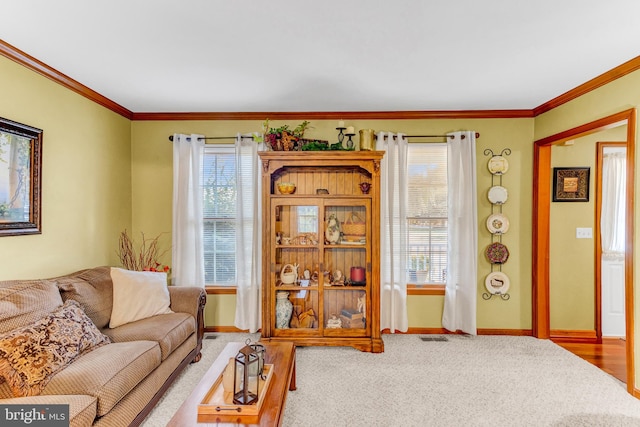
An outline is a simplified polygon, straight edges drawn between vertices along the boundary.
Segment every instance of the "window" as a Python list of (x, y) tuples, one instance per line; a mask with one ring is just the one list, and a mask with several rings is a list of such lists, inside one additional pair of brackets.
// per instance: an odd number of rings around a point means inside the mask
[(317, 233), (318, 227), (318, 210), (316, 206), (297, 206), (298, 228), (298, 233)]
[(234, 286), (236, 282), (236, 170), (235, 154), (233, 146), (223, 145), (210, 145), (205, 147), (200, 177), (203, 197), (203, 230), (205, 281), (206, 285), (225, 286)]
[(444, 284), (446, 280), (447, 264), (447, 144), (424, 144), (410, 143), (409, 147), (408, 166), (408, 201), (407, 222), (408, 238), (407, 259), (408, 283), (417, 285), (430, 284)]

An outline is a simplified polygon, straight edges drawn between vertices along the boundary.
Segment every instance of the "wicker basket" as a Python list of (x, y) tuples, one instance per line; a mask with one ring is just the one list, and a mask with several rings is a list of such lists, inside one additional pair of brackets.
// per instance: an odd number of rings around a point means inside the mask
[(362, 239), (366, 234), (366, 224), (364, 220), (355, 212), (350, 212), (345, 219), (342, 225), (342, 230), (344, 237), (347, 241), (358, 241)]
[(265, 135), (265, 142), (269, 148), (274, 151), (293, 151), (298, 150), (298, 138), (291, 133), (286, 131), (276, 134), (269, 134)]

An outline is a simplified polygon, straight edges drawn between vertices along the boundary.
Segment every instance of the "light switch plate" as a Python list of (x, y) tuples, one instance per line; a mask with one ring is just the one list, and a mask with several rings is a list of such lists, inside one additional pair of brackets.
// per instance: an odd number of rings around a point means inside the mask
[(576, 227), (576, 238), (581, 239), (586, 239), (593, 238), (592, 229), (593, 228), (582, 228), (578, 227), (577, 229)]

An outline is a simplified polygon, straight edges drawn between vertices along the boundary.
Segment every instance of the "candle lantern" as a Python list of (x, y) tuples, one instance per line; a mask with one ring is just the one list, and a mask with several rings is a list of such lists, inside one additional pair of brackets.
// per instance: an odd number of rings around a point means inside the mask
[(259, 397), (259, 380), (258, 376), (249, 376), (253, 372), (259, 372), (258, 366), (260, 362), (258, 353), (249, 345), (245, 345), (238, 353), (235, 357), (234, 382), (234, 386), (233, 403), (244, 405), (256, 404)]
[(263, 379), (264, 379), (263, 375), (266, 351), (265, 347), (261, 344), (257, 343), (249, 344), (250, 340), (247, 340), (247, 344), (257, 353), (259, 362), (257, 366), (257, 371), (250, 372), (250, 376), (258, 376)]

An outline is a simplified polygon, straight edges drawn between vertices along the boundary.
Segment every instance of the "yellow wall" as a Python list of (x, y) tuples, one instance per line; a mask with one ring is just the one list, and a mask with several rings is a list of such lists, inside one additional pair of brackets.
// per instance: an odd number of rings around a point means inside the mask
[[(478, 220), (479, 234), (478, 261), (478, 327), (498, 329), (531, 329), (531, 203), (533, 119), (488, 119), (456, 120), (437, 120), (380, 120), (376, 121), (354, 120), (345, 123), (358, 129), (367, 128), (411, 134), (444, 134), (451, 131), (466, 129), (478, 131), (481, 135), (477, 142), (478, 198), (479, 209)], [(132, 157), (133, 231), (154, 234), (171, 231), (171, 211), (172, 149), (168, 137), (174, 133), (201, 134), (212, 136), (226, 136), (261, 130), (262, 121), (134, 121), (132, 125)], [(513, 150), (509, 158), (510, 169), (503, 179), (503, 184), (509, 191), (509, 200), (502, 211), (510, 218), (511, 228), (502, 239), (512, 254), (502, 270), (511, 278), (511, 299), (507, 302), (495, 297), (486, 302), (481, 296), (484, 291), (484, 278), (492, 269), (484, 255), (484, 249), (491, 241), (491, 236), (484, 223), (491, 212), (491, 205), (487, 199), (487, 193), (492, 181), (487, 166), (488, 157), (483, 152), (488, 148), (499, 154), (505, 147)], [(408, 301), (410, 328), (441, 328), (442, 296), (410, 296)], [(215, 314), (209, 310), (211, 304), (228, 307), (229, 296), (209, 296), (207, 311), (207, 326), (233, 326), (234, 311), (225, 309), (225, 314)], [(311, 123), (313, 128), (306, 132), (305, 137), (337, 141), (336, 120), (318, 120)], [(302, 120), (286, 122), (292, 127)], [(285, 123), (273, 121), (271, 126), (279, 126)]]
[(50, 277), (97, 265), (115, 264), (118, 233), (126, 227), (130, 227), (131, 203), (130, 170), (130, 121), (115, 113), (5, 58), (0, 56), (0, 117), (43, 129), (42, 190), (42, 235), (0, 237), (0, 280)]

